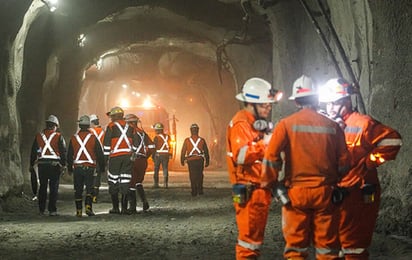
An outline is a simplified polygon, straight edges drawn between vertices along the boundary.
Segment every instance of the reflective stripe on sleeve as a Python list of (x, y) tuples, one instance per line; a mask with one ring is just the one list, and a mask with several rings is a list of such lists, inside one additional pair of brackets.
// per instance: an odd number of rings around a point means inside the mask
[(380, 141), (377, 145), (378, 147), (383, 146), (401, 146), (402, 144), (402, 140), (398, 138), (386, 138), (388, 139), (384, 139)]
[(361, 254), (367, 249), (365, 248), (342, 248), (342, 252), (345, 254)]
[(237, 160), (237, 164), (244, 164), (247, 151), (248, 147), (249, 146), (246, 146), (242, 147), (239, 151), (239, 152)]
[(268, 167), (273, 168), (279, 170), (283, 169), (282, 168), (282, 162), (278, 161), (270, 161), (264, 158), (262, 162), (262, 164)]

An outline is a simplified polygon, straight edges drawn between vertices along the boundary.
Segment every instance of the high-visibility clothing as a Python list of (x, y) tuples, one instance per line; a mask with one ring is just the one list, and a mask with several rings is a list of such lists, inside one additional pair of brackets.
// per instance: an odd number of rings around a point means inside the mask
[(71, 137), (69, 144), (67, 159), (68, 168), (71, 172), (73, 169), (71, 168), (78, 166), (90, 167), (94, 168), (99, 165), (99, 171), (104, 171), (104, 158), (102, 149), (100, 144), (97, 138), (92, 133), (87, 130), (80, 130), (79, 132)]
[(110, 123), (108, 125), (105, 132), (103, 146), (104, 144), (104, 154), (112, 158), (113, 157), (125, 155), (130, 154), (136, 149), (134, 145), (133, 146), (134, 131), (132, 126), (131, 128), (127, 122), (123, 120), (118, 120)]
[(234, 204), (236, 211), (236, 218), (238, 229), (238, 240), (236, 246), (236, 259), (242, 259), (256, 257), (260, 255), (260, 248), (264, 239), (264, 233), (268, 215), (271, 198), (271, 191), (259, 188), (261, 176), (261, 163), (264, 153), (265, 146), (261, 138), (261, 134), (253, 128), (255, 117), (248, 110), (241, 110), (234, 115), (227, 129), (226, 138), (227, 160), (230, 182), (233, 184), (253, 184), (256, 188), (252, 193), (251, 197), (245, 205)]
[(192, 196), (203, 195), (203, 187), (204, 167), (209, 165), (209, 151), (205, 139), (196, 135), (192, 135), (184, 140), (181, 152), (181, 164), (183, 165), (185, 160), (187, 160), (188, 167), (189, 171), (189, 176), (191, 187), (191, 191)]
[(271, 178), (275, 180), (282, 164), (281, 152), (285, 151), (285, 186), (294, 186), (317, 187), (324, 185), (335, 185), (347, 171), (350, 165), (349, 156), (345, 143), (343, 132), (336, 123), (313, 110), (308, 108), (304, 108), (298, 112), (280, 121), (276, 126), (270, 142), (269, 142), (263, 165), (265, 174), (264, 178)]
[[(345, 120), (346, 128), (344, 129), (347, 146), (351, 156), (353, 166), (346, 176), (340, 181), (340, 186), (347, 187), (352, 187), (355, 185), (362, 185), (365, 183), (377, 184), (379, 181), (376, 168), (377, 167), (387, 161), (394, 160), (402, 144), (402, 140), (400, 134), (393, 129), (373, 119), (367, 115), (363, 115), (357, 112), (352, 112)], [(370, 158), (375, 158), (374, 161)], [(369, 168), (368, 166), (374, 166)]]
[(95, 126), (88, 129), (98, 138), (98, 139), (100, 143), (101, 144), (103, 145), (105, 131), (104, 130), (101, 126)]
[(136, 141), (135, 145), (136, 149), (136, 155), (139, 156), (147, 158), (150, 157), (153, 152), (154, 152), (155, 146), (149, 135), (146, 132), (139, 128), (135, 128)]
[(41, 132), (37, 134), (33, 142), (31, 154), (30, 164), (32, 167), (37, 160), (39, 164), (40, 163), (55, 162), (59, 162), (62, 166), (66, 166), (66, 144), (61, 134), (61, 133), (54, 131), (56, 130), (46, 129)]
[(170, 151), (171, 145), (171, 140), (169, 135), (161, 133), (162, 134), (158, 134), (154, 137), (153, 141), (155, 145), (156, 153), (161, 154), (168, 154), (172, 152)]
[[(346, 126), (344, 130), (347, 146), (351, 155), (352, 163), (352, 167), (348, 174), (342, 179), (339, 185), (348, 188), (349, 194), (344, 200), (340, 210), (340, 226), (339, 233), (343, 251), (347, 259), (368, 259), (368, 252), (367, 248), (370, 246), (375, 225), (378, 214), (380, 201), (380, 186), (376, 167), (387, 161), (395, 159), (397, 154), (400, 149), (402, 142), (400, 134), (393, 129), (373, 119), (369, 116), (354, 112), (347, 115), (344, 119)], [(371, 201), (364, 202), (361, 188), (366, 184), (370, 184), (375, 185), (376, 190)]]
[(291, 203), (283, 206), (282, 210), (283, 226), (283, 234), (286, 242), (284, 254), (284, 258), (307, 257), (308, 249), (311, 244), (315, 247), (317, 259), (337, 259), (339, 252), (338, 228), (339, 224), (337, 208), (333, 205), (331, 200), (333, 187), (348, 170), (350, 163), (349, 156), (346, 146), (343, 132), (337, 123), (309, 108), (305, 108), (281, 120), (276, 126), (264, 157), (263, 164), (264, 182), (276, 182), (282, 163), (281, 152), (284, 152), (285, 172), (284, 180)]
[(196, 135), (192, 135), (194, 136), (189, 137), (184, 140), (181, 152), (181, 163), (183, 163), (185, 159), (186, 160), (190, 161), (191, 160), (196, 160), (204, 158), (205, 161), (208, 166), (209, 162), (209, 152), (205, 139)]
[(261, 169), (265, 146), (259, 132), (253, 128), (253, 123), (255, 120), (254, 116), (249, 112), (245, 110), (241, 110), (233, 117), (227, 129), (227, 137), (226, 142), (227, 154), (226, 158), (228, 167), (230, 181), (232, 184), (239, 183), (260, 183), (261, 179)]

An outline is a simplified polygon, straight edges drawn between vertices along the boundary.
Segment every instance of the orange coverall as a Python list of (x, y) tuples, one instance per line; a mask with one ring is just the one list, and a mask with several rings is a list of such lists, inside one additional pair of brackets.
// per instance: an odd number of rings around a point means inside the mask
[(227, 161), (230, 180), (231, 184), (250, 184), (254, 185), (255, 189), (252, 193), (251, 198), (244, 204), (234, 203), (236, 214), (236, 218), (238, 229), (238, 238), (236, 246), (236, 259), (243, 259), (256, 257), (260, 255), (260, 248), (263, 242), (264, 237), (264, 233), (268, 215), (269, 207), (271, 200), (271, 193), (269, 190), (260, 188), (261, 171), (261, 161), (263, 158), (265, 146), (260, 136), (260, 133), (253, 128), (254, 116), (249, 112), (245, 110), (240, 110), (232, 119), (228, 127), (226, 143), (227, 149)]
[(285, 152), (285, 185), (288, 189), (288, 193), (291, 203), (282, 206), (282, 222), (283, 234), (286, 241), (284, 255), (285, 259), (303, 259), (307, 257), (309, 247), (312, 242), (316, 250), (316, 259), (338, 259), (340, 245), (338, 239), (339, 212), (331, 200), (333, 188), (337, 183), (342, 175), (349, 169), (349, 155), (345, 143), (343, 132), (337, 124), (324, 116), (319, 114), (314, 109), (304, 108), (298, 112), (280, 121), (274, 130), (263, 160), (264, 183), (275, 182), (282, 163), (281, 152)]
[[(384, 125), (368, 116), (353, 112), (344, 118), (346, 126), (345, 131), (346, 143), (352, 159), (352, 167), (348, 174), (340, 181), (339, 186), (348, 188), (349, 194), (344, 200), (340, 210), (341, 218), (339, 233), (343, 251), (345, 255), (345, 259), (368, 259), (369, 254), (367, 248), (370, 246), (375, 225), (378, 214), (380, 201), (380, 186), (376, 168), (386, 161), (395, 159), (402, 143), (400, 134), (389, 127)], [(365, 203), (361, 189), (366, 184), (375, 184), (376, 190)]]

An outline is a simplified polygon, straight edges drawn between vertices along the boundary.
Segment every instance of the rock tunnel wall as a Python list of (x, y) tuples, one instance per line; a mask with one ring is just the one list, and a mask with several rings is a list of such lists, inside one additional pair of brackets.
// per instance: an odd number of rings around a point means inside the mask
[[(399, 130), (405, 140), (397, 160), (389, 163), (379, 170), (384, 188), (384, 199), (378, 228), (382, 231), (393, 231), (412, 236), (412, 228), (409, 224), (412, 218), (412, 206), (410, 200), (412, 196), (412, 167), (410, 161), (410, 138), (412, 125), (403, 123), (411, 116), (410, 88), (411, 78), (409, 72), (411, 68), (410, 40), (412, 7), (409, 1), (334, 1), (328, 0), (331, 18), (356, 75), (359, 80), (367, 112), (381, 121)], [(21, 1), (19, 5), (11, 5), (11, 1), (6, 1), (7, 6), (15, 11), (18, 19), (5, 15), (4, 8), (0, 9), (1, 18), (8, 21), (0, 24), (1, 41), (0, 82), (0, 106), (4, 112), (0, 113), (0, 197), (20, 189), (27, 175), (26, 170), (30, 144), (22, 145), (21, 140), (32, 140), (32, 135), (22, 135), (21, 127), (31, 128), (33, 133), (41, 129), (46, 115), (51, 112), (50, 107), (55, 106), (66, 113), (61, 116), (73, 119), (77, 117), (77, 107), (61, 103), (52, 94), (57, 81), (63, 86), (59, 93), (77, 102), (79, 98), (83, 64), (73, 61), (62, 64), (62, 57), (57, 50), (50, 50), (45, 57), (39, 57), (39, 63), (31, 63), (31, 67), (22, 64), (23, 59), (35, 59), (36, 42), (24, 48), (25, 37), (30, 31), (24, 28), (32, 22), (23, 19), (31, 1)], [(265, 10), (269, 23), (269, 28), (272, 35), (272, 52), (271, 56), (257, 45), (251, 48), (238, 45), (234, 45), (227, 49), (234, 70), (236, 82), (243, 82), (246, 78), (256, 75), (272, 78), (274, 85), (289, 95), (292, 82), (302, 74), (308, 74), (320, 83), (336, 75), (336, 71), (311, 23), (298, 1), (278, 1), (277, 4)], [(275, 118), (286, 116), (294, 110), (294, 106), (286, 101), (279, 104), (274, 111)], [(30, 75), (31, 81), (21, 87), (21, 80)], [(315, 1), (308, 1), (312, 9), (319, 11)], [(38, 109), (23, 109), (19, 106), (30, 104)], [(47, 71), (52, 71), (54, 76), (46, 78)], [(326, 33), (327, 39), (332, 42), (331, 33)], [(78, 71), (70, 75), (61, 72)], [(324, 20), (320, 26), (327, 28)], [(342, 66), (342, 59), (337, 56), (338, 61)], [(44, 42), (37, 42), (38, 46), (43, 46)], [(332, 45), (332, 49), (337, 53), (336, 47)], [(30, 53), (20, 53), (25, 49)], [(349, 75), (343, 69), (345, 76)]]

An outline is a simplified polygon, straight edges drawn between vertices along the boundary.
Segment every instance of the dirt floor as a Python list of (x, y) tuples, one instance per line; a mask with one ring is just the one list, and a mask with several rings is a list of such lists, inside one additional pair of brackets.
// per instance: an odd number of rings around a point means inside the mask
[[(237, 233), (234, 210), (231, 201), (231, 193), (226, 171), (205, 171), (205, 195), (191, 198), (187, 172), (171, 172), (169, 188), (152, 189), (152, 176), (150, 172), (146, 175), (145, 186), (151, 209), (144, 214), (140, 208), (137, 215), (109, 215), (108, 211), (111, 207), (107, 187), (103, 187), (98, 203), (93, 206), (97, 216), (76, 218), (72, 186), (68, 184), (61, 184), (59, 193), (58, 210), (60, 217), (38, 216), (37, 202), (31, 201), (29, 196), (24, 194), (20, 197), (1, 202), (3, 209), (0, 213), (0, 259), (234, 259), (234, 249)], [(402, 239), (376, 234), (373, 242), (371, 259), (412, 259), (412, 244)], [(283, 243), (280, 227), (280, 205), (273, 202), (266, 231), (266, 236), (261, 259), (282, 259)], [(67, 175), (64, 179), (69, 182)]]

